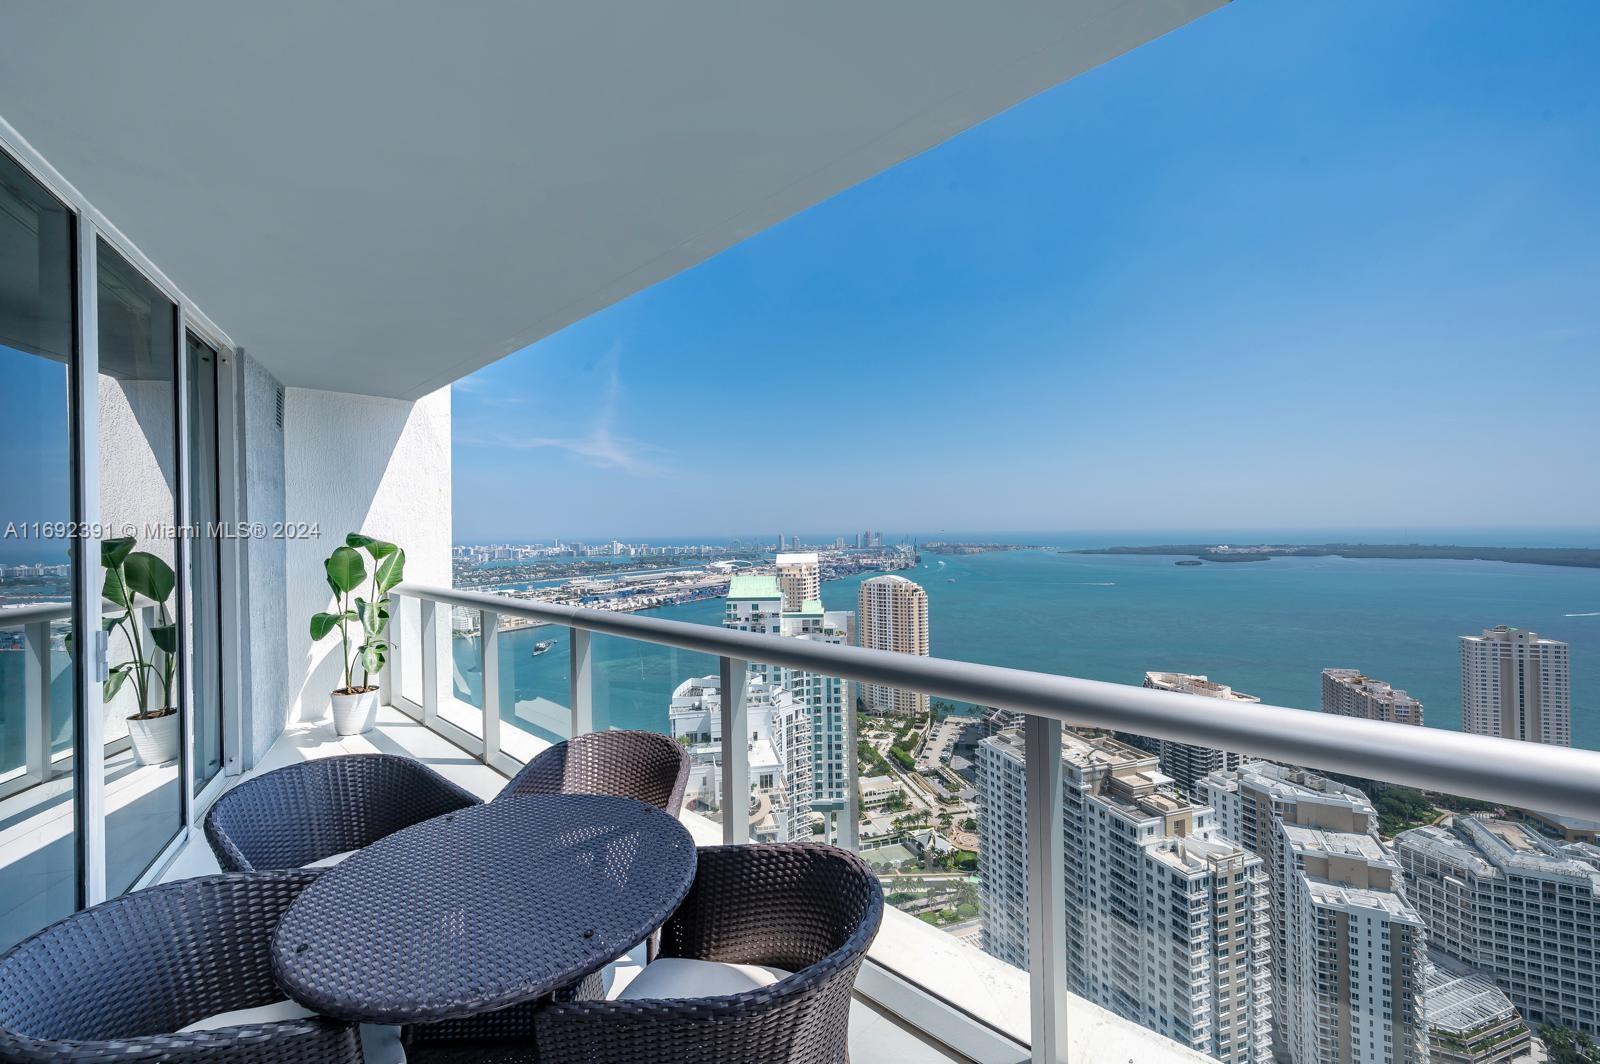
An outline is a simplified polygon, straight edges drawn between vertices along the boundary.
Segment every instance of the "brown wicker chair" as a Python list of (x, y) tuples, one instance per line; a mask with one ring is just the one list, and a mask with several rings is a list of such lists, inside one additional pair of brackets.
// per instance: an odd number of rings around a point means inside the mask
[(657, 807), (676, 817), (680, 813), (690, 766), (686, 750), (669, 736), (635, 729), (584, 733), (550, 747), (530, 761), (497, 796), (570, 793), (597, 794), (631, 798)]
[(552, 1004), (535, 1015), (538, 1058), (543, 1064), (631, 1064), (642, 1061), (694, 1064), (842, 1064), (848, 1060), (848, 1025), (854, 980), (882, 918), (883, 898), (877, 878), (855, 855), (829, 846), (804, 843), (701, 848), (693, 889), (662, 931), (661, 956), (769, 966), (793, 973), (758, 989), (717, 997), (594, 1001)]

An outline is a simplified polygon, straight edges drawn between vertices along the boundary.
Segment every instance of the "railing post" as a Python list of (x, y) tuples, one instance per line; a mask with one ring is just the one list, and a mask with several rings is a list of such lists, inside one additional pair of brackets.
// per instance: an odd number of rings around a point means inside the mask
[(50, 646), (51, 624), (47, 621), (28, 623), (24, 628), (24, 644), (25, 772), (30, 779), (43, 782), (50, 778), (52, 728)]
[(438, 637), (437, 617), (439, 612), (438, 604), (430, 599), (419, 599), (420, 613), (419, 638), (421, 653), (422, 710), (424, 723), (431, 728), (438, 720), (439, 696)]
[(583, 734), (597, 730), (594, 703), (592, 643), (590, 631), (573, 627), (569, 629), (570, 643), (570, 657), (569, 661), (571, 729), (573, 735)]
[(720, 711), (723, 831), (724, 842), (730, 844), (748, 843), (750, 839), (749, 824), (749, 802), (751, 792), (748, 759), (748, 726), (747, 693), (749, 666), (743, 659), (720, 657)]
[(482, 687), (482, 718), (483, 758), (485, 762), (492, 762), (500, 751), (500, 703), (498, 614), (489, 610), (481, 610), (479, 616), (479, 671)]
[(843, 706), (842, 739), (845, 749), (845, 794), (836, 831), (836, 844), (842, 848), (852, 851), (859, 850), (859, 763), (857, 755), (857, 713), (854, 692), (855, 685), (850, 681), (841, 679)]
[(1067, 1058), (1067, 1007), (1066, 926), (1063, 839), (1063, 778), (1061, 760), (1062, 725), (1059, 720), (1028, 714), (1024, 728), (1029, 950), (1031, 1003), (1032, 1061), (1036, 1064), (1063, 1064)]

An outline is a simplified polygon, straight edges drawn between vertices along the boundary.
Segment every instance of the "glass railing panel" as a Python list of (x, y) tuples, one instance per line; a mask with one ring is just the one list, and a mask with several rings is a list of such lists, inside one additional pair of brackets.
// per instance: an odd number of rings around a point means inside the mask
[(401, 650), (398, 656), (399, 666), (395, 678), (398, 695), (419, 708), (423, 702), (422, 686), (423, 664), (420, 638), (422, 601), (410, 596), (402, 596), (397, 601), (397, 611), (391, 620), (392, 638)]
[(440, 606), (439, 621), (448, 626), (449, 655), (443, 666), (439, 715), (441, 719), (481, 739), (483, 734), (483, 681), (480, 661), (482, 636), (479, 611), (471, 608)]
[(1066, 761), (1069, 976), (1075, 993), (1221, 1061), (1248, 1063), (1276, 1059), (1391, 1062), (1520, 1059), (1538, 1036), (1559, 1047), (1594, 1037), (1600, 1009), (1593, 972), (1595, 942), (1600, 941), (1600, 825), (1588, 821), (1134, 735), (1083, 730), (1068, 736)]
[(588, 639), (592, 673), (593, 724), (596, 729), (637, 729), (671, 735), (688, 749), (692, 764), (683, 807), (690, 815), (721, 823), (725, 804), (721, 783), (720, 660), (712, 656), (615, 636), (591, 634)]
[(977, 788), (976, 745), (980, 718), (950, 703), (935, 700), (928, 711), (901, 714), (871, 707), (863, 696), (857, 699), (855, 751), (859, 772), (858, 831), (861, 856), (878, 871), (889, 904), (980, 949), (983, 939), (979, 885), (980, 813)]
[[(563, 626), (539, 624), (512, 617), (501, 617), (499, 634), (500, 716), (502, 723), (502, 747), (512, 756), (525, 761), (524, 753), (567, 738), (571, 735), (571, 630)], [(531, 745), (518, 745), (522, 735), (531, 740)]]
[(991, 733), (975, 709), (933, 698), (920, 713), (921, 700), (888, 707), (869, 703), (852, 683), (856, 712), (852, 745), (857, 767), (857, 852), (877, 873), (890, 909), (871, 956), (882, 965), (1022, 1043), (1031, 1038), (1028, 905), (1028, 849), (1025, 761), (1020, 745), (989, 761), (980, 759), (980, 743)]

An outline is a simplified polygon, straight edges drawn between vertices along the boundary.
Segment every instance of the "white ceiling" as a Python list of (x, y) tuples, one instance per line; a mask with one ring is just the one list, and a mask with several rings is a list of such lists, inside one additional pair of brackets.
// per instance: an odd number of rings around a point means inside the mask
[(290, 385), (407, 397), (422, 395), (685, 268), (1026, 98), (1219, 6), (1224, 0), (591, 0), (567, 3), (277, 0), (256, 5), (199, 0), (8, 0), (0, 17), (0, 114), (227, 333)]

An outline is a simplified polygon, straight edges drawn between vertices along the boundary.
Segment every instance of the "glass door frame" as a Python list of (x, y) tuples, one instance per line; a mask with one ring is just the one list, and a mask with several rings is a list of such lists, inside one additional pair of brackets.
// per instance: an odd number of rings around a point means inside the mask
[[(74, 355), (69, 371), (71, 437), (75, 478), (71, 488), (73, 518), (83, 530), (100, 530), (99, 334), (96, 242), (102, 240), (177, 308), (172, 356), (177, 428), (177, 528), (192, 531), (188, 478), (189, 415), (186, 345), (190, 333), (218, 352), (218, 421), (219, 519), (229, 528), (238, 528), (240, 514), (237, 440), (239, 381), (236, 345), (99, 211), (0, 116), (0, 149), (59, 200), (74, 216), (76, 247), (74, 278)], [(242, 769), (242, 641), (246, 638), (238, 608), (244, 545), (239, 539), (224, 539), (221, 555), (223, 768), (198, 794), (190, 784), (193, 749), (193, 624), (191, 544), (181, 531), (174, 543), (178, 584), (179, 661), (183, 706), (179, 775), (182, 812), (180, 829), (129, 889), (138, 889), (158, 880), (185, 845), (198, 838), (205, 809)], [(98, 694), (107, 672), (107, 641), (103, 626), (97, 535), (75, 540), (72, 593), (76, 630), (85, 632), (84, 651), (74, 655), (75, 685), (74, 783), (79, 906), (88, 907), (107, 898), (104, 712)]]

